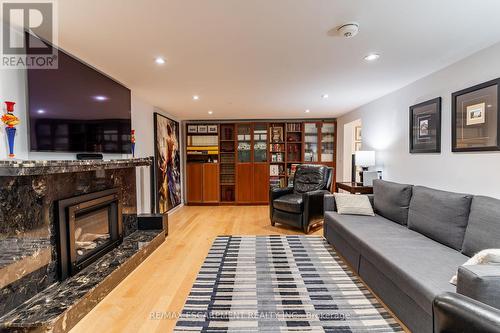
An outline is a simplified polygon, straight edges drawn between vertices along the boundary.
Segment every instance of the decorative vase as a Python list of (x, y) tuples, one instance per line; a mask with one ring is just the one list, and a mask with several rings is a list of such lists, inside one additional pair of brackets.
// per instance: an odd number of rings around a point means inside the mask
[(7, 112), (13, 112), (14, 110), (14, 105), (17, 103), (9, 101), (5, 101), (6, 107)]
[(134, 159), (135, 155), (135, 131), (133, 128), (131, 131), (131, 144), (132, 156)]
[(9, 156), (10, 158), (14, 158), (15, 157), (14, 150), (14, 141), (16, 130), (16, 128), (14, 127), (6, 127), (7, 136), (8, 140), (9, 150)]

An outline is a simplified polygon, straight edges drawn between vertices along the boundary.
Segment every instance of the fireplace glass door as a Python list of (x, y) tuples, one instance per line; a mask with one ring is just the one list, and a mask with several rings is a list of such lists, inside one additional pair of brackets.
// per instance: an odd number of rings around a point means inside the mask
[(104, 207), (104, 208), (93, 210), (87, 213), (76, 214), (74, 224), (74, 236), (76, 257), (77, 261), (81, 260), (89, 255), (88, 254), (96, 251), (105, 246), (111, 239), (109, 220), (110, 213), (108, 207)]

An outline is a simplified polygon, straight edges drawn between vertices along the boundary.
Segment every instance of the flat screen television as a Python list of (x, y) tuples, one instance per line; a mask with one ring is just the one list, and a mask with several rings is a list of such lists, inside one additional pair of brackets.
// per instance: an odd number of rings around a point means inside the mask
[[(131, 93), (129, 89), (102, 73), (79, 60), (66, 52), (59, 50), (58, 55), (58, 69), (27, 69), (27, 88), (30, 140), (30, 150), (42, 152), (103, 153), (114, 153), (127, 154), (131, 152)], [(38, 38), (27, 33), (25, 38)]]

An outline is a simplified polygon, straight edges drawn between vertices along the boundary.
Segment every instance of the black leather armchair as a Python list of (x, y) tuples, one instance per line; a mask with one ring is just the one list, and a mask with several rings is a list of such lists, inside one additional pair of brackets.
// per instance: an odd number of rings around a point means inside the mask
[(289, 225), (302, 229), (307, 234), (312, 226), (323, 219), (323, 198), (325, 194), (330, 193), (329, 189), (332, 182), (333, 169), (322, 165), (299, 165), (296, 170), (294, 178), (294, 186), (285, 188), (276, 188), (270, 190), (270, 213), (271, 225), (278, 223)]
[(433, 306), (433, 317), (434, 333), (452, 333), (456, 332), (465, 333), (500, 333), (500, 310), (460, 294), (448, 292), (438, 296), (434, 299)]

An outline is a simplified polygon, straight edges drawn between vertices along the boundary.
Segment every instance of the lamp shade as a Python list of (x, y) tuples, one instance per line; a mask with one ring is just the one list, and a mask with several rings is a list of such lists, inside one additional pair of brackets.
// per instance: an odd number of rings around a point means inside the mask
[(355, 154), (355, 162), (357, 166), (365, 167), (374, 166), (375, 164), (375, 151), (357, 151)]

